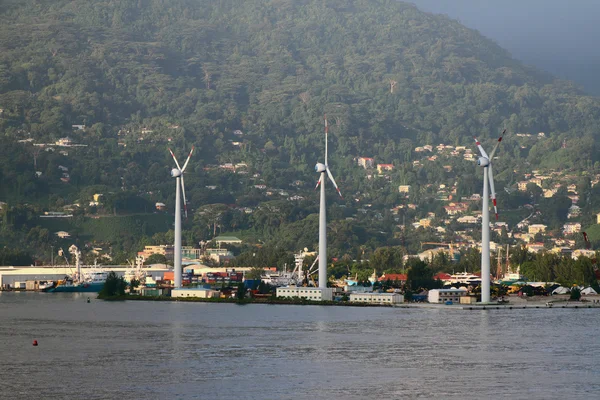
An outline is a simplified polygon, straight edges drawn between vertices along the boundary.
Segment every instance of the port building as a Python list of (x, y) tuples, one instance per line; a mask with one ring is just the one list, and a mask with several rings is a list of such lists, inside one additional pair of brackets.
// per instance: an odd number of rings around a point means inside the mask
[(178, 298), (217, 298), (220, 296), (220, 292), (215, 290), (204, 288), (200, 288), (196, 287), (194, 288), (176, 288), (171, 291), (171, 297)]
[(396, 304), (403, 303), (404, 299), (402, 295), (398, 293), (350, 293), (350, 302), (356, 302), (372, 304)]
[(315, 301), (333, 301), (333, 288), (326, 288), (304, 287), (289, 286), (287, 287), (278, 287), (276, 290), (276, 297), (283, 297), (300, 298)]
[(460, 303), (460, 297), (466, 296), (467, 290), (462, 288), (456, 289), (451, 288), (449, 289), (433, 289), (428, 292), (428, 303), (445, 303), (449, 301), (453, 303)]

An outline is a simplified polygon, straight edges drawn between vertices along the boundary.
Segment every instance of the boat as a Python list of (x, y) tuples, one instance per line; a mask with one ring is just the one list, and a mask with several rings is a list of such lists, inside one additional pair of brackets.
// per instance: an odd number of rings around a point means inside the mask
[(50, 281), (41, 281), (38, 286), (39, 290), (45, 292), (54, 287), (55, 283), (56, 282)]
[(66, 292), (70, 293), (79, 292), (97, 292), (101, 291), (104, 286), (104, 282), (89, 283), (91, 282), (78, 282), (68, 279), (60, 281), (56, 286), (51, 288), (46, 291), (52, 293)]
[(96, 268), (82, 272), (81, 264), (80, 263), (81, 253), (75, 245), (73, 245), (69, 248), (69, 252), (75, 257), (77, 269), (75, 273), (58, 281), (57, 285), (46, 290), (48, 292), (53, 293), (66, 292), (70, 293), (81, 292), (99, 292), (104, 287), (108, 274), (106, 271)]
[(284, 271), (274, 271), (262, 274), (261, 276), (261, 281), (270, 285), (278, 287), (286, 287), (292, 285), (301, 285), (305, 280), (309, 280), (312, 270), (318, 260), (317, 256), (309, 269), (305, 270), (303, 266), (304, 259), (308, 250), (309, 249), (305, 248), (295, 255), (295, 268), (291, 272), (287, 270), (287, 265), (284, 265)]
[(498, 283), (509, 286), (524, 281), (524, 276), (517, 272), (518, 273), (508, 273), (503, 276), (503, 278), (498, 281)]
[(136, 280), (142, 285), (144, 284), (148, 276), (147, 272), (143, 268), (144, 257), (140, 256), (136, 256), (135, 264), (131, 261), (130, 264), (131, 268), (126, 271), (123, 276), (126, 283), (129, 284), (134, 280)]
[(455, 284), (460, 283), (471, 285), (476, 285), (481, 283), (481, 277), (467, 272), (460, 272), (462, 273), (457, 273), (450, 275), (450, 278), (444, 281), (445, 284), (449, 284), (451, 285)]
[(515, 272), (511, 267), (509, 267), (507, 272), (497, 283), (509, 286), (525, 280), (524, 276), (520, 273), (520, 266), (518, 266)]

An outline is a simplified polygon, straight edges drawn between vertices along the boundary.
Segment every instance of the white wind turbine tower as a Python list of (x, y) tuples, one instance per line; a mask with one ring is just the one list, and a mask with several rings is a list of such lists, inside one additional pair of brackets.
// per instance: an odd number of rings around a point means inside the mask
[(177, 167), (171, 170), (171, 176), (176, 178), (176, 198), (175, 217), (174, 240), (174, 270), (175, 282), (174, 287), (179, 289), (182, 285), (182, 276), (181, 253), (181, 193), (183, 193), (183, 199), (185, 215), (187, 219), (187, 207), (183, 174), (186, 168), (194, 150), (193, 145), (192, 148), (185, 163), (184, 164), (182, 169), (170, 148), (169, 151), (174, 160)]
[(485, 152), (479, 141), (475, 138), (476, 144), (482, 156), (477, 160), (477, 165), (484, 168), (483, 189), (482, 212), (482, 232), (481, 255), (481, 303), (490, 303), (490, 247), (489, 224), (489, 199), (490, 195), (489, 191), (491, 188), (491, 196), (495, 212), (496, 220), (498, 217), (495, 187), (494, 185), (492, 163), (493, 165), (493, 158), (498, 148), (506, 130), (504, 130), (499, 138), (490, 155)]
[(319, 288), (323, 289), (327, 288), (327, 259), (326, 214), (326, 200), (325, 189), (326, 173), (341, 197), (342, 197), (341, 193), (328, 166), (328, 161), (327, 156), (328, 152), (327, 148), (328, 132), (328, 123), (325, 115), (325, 164), (317, 163), (315, 167), (316, 172), (320, 173), (320, 176), (316, 186), (317, 188), (321, 183), (320, 198), (319, 231), (319, 248), (318, 257), (319, 265), (318, 272)]

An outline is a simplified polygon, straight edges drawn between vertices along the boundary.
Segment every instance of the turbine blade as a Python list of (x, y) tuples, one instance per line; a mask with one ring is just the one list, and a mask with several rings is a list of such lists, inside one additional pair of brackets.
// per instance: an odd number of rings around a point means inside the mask
[(492, 151), (489, 158), (490, 162), (491, 162), (499, 146), (506, 131), (506, 128), (502, 133)]
[(325, 164), (327, 167), (328, 163), (328, 123), (327, 118), (325, 113), (324, 117), (325, 125)]
[(181, 178), (181, 185), (182, 193), (184, 208), (184, 212), (186, 219), (187, 217), (187, 204), (185, 190), (184, 180), (183, 173), (180, 178)]
[(492, 164), (489, 164), (488, 169), (489, 174), (488, 175), (490, 185), (491, 193), (491, 198), (493, 203), (496, 219), (497, 221), (498, 219), (498, 212), (497, 208), (496, 195), (494, 182), (493, 175)]
[(183, 169), (182, 167), (181, 171), (184, 172), (188, 164), (194, 150), (194, 146), (192, 146), (192, 148), (185, 163), (184, 164)]
[(169, 147), (169, 151), (176, 164), (178, 169), (181, 170), (181, 169), (177, 160), (174, 154), (170, 148)]
[(586, 249), (590, 250), (591, 245), (589, 241), (587, 233), (585, 232), (586, 231), (582, 232), (586, 245)]
[(321, 182), (321, 178), (320, 177), (316, 185), (314, 190), (316, 190), (319, 186)]
[(477, 146), (482, 156), (489, 159), (488, 155), (487, 154), (483, 148), (478, 140), (474, 137)]
[(329, 168), (327, 166), (326, 170), (329, 177), (329, 178), (333, 184), (337, 191), (340, 197), (343, 198), (341, 193), (336, 182), (333, 177), (332, 173), (331, 173)]

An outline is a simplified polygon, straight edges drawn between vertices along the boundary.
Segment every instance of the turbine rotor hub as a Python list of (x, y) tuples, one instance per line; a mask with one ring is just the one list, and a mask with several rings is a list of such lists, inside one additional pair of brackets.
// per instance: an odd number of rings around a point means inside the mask
[(326, 164), (318, 163), (315, 166), (315, 170), (318, 174), (319, 173), (325, 172), (327, 167), (324, 165)]
[(173, 168), (171, 171), (171, 176), (175, 178), (180, 177), (182, 174), (181, 170), (180, 170), (177, 168)]
[(477, 161), (477, 165), (482, 167), (486, 167), (490, 164), (490, 160), (488, 158), (484, 157), (480, 157)]

